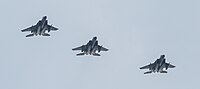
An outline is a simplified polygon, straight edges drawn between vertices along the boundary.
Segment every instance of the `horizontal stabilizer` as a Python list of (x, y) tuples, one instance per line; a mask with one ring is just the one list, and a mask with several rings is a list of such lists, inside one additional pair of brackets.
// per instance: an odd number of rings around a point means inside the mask
[(80, 56), (84, 55), (84, 53), (80, 53), (75, 55)]
[(45, 33), (43, 34), (41, 35), (43, 36), (50, 36), (50, 34)]
[(160, 71), (160, 73), (167, 73), (167, 71)]
[(92, 55), (94, 56), (99, 56), (101, 55), (96, 53), (94, 54)]
[(31, 37), (35, 35), (33, 34), (28, 34), (30, 35), (26, 35), (26, 37)]
[(148, 74), (153, 72), (151, 71), (147, 71), (149, 72), (145, 72), (144, 74)]

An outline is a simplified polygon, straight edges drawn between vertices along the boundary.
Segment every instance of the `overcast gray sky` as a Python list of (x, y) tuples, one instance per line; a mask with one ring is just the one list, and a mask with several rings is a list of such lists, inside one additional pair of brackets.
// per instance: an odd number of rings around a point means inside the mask
[[(0, 22), (1, 26), (0, 45), (0, 89), (161, 89), (199, 89), (200, 75), (199, 65), (200, 41), (200, 0), (14, 0), (2, 0), (0, 3)], [(21, 30), (37, 23), (44, 15), (48, 15), (49, 24), (59, 28), (59, 31), (51, 32), (51, 37), (37, 37), (27, 38), (24, 36), (30, 33), (22, 33)], [(109, 52), (101, 52), (101, 57), (86, 56), (80, 57), (76, 57), (75, 54), (78, 53), (71, 50), (74, 47), (80, 46), (88, 42), (93, 36), (97, 36), (100, 44), (109, 49)], [(177, 66), (176, 68), (168, 70), (168, 74), (156, 74), (144, 75), (143, 73), (148, 70), (139, 70), (139, 67), (143, 66), (155, 61), (161, 54), (166, 54), (167, 61)]]

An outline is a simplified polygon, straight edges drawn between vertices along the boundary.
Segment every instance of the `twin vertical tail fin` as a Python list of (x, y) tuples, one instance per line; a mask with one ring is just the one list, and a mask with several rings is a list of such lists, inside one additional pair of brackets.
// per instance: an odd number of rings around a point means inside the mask
[[(35, 35), (33, 34), (28, 34), (30, 35), (26, 35), (26, 37), (31, 37)], [(42, 34), (42, 36), (50, 36), (50, 34), (44, 33), (46, 34)]]
[[(144, 74), (149, 74), (153, 72), (151, 71), (147, 71), (149, 72), (145, 72)], [(166, 71), (160, 71), (160, 73), (169, 73)]]
[[(84, 53), (75, 54), (78, 56), (82, 56), (86, 54)], [(92, 55), (94, 56), (99, 56), (101, 55), (96, 53), (94, 54)]]

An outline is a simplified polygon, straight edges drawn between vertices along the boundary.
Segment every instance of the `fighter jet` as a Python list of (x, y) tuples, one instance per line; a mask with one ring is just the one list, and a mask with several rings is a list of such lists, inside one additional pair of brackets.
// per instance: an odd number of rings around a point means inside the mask
[(45, 36), (50, 36), (50, 34), (46, 33), (46, 31), (51, 32), (49, 31), (54, 31), (58, 30), (58, 28), (51, 26), (53, 25), (48, 25), (48, 23), (47, 16), (45, 16), (41, 19), (43, 20), (39, 20), (36, 25), (32, 25), (32, 26), (23, 30), (20, 31), (25, 32), (29, 31), (32, 33), (28, 35), (26, 35), (26, 37), (30, 37), (35, 35), (36, 36), (40, 35)]
[[(143, 74), (148, 74), (153, 72), (154, 74), (155, 72), (162, 73), (167, 73), (166, 69), (167, 70), (169, 68), (174, 68), (175, 66), (169, 63), (166, 63), (165, 55), (161, 55), (159, 59), (158, 59), (153, 63), (149, 63), (151, 64), (142, 67), (139, 69), (148, 69), (150, 70), (146, 72)], [(165, 69), (165, 70), (162, 69), (166, 68)]]
[(108, 51), (108, 49), (103, 47), (103, 46), (98, 45), (97, 37), (93, 37), (93, 38), (94, 39), (90, 40), (89, 41), (86, 45), (82, 45), (82, 46), (71, 49), (74, 51), (77, 50), (81, 50), (82, 53), (77, 54), (77, 56), (84, 55), (89, 55), (87, 54), (95, 56), (99, 56), (101, 55), (95, 52), (99, 51), (97, 52), (104, 51)]

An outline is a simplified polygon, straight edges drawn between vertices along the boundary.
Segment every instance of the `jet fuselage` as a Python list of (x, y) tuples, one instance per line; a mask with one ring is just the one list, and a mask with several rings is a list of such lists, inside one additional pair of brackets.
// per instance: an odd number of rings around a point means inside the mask
[(37, 27), (32, 31), (30, 32), (33, 33), (35, 36), (40, 35), (44, 35), (46, 30), (48, 29), (48, 25), (47, 18), (45, 15), (42, 19), (43, 20), (41, 20), (37, 23), (35, 27)]
[(97, 37), (95, 37), (97, 36), (93, 37), (92, 41), (91, 39), (92, 42), (91, 45), (93, 49), (95, 45), (98, 45), (97, 41)]

